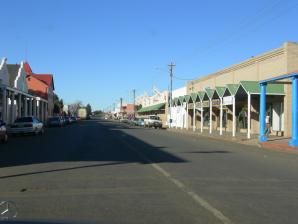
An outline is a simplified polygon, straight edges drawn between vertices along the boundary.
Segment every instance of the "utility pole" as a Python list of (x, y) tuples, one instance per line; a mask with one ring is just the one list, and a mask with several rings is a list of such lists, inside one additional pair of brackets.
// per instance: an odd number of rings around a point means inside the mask
[(171, 129), (172, 123), (172, 86), (173, 82), (172, 84), (173, 76), (173, 67), (176, 65), (171, 62), (171, 63), (172, 64), (168, 65), (169, 69), (170, 81), (170, 86), (169, 101), (169, 113), (170, 115), (169, 126)]
[[(124, 98), (120, 97), (120, 116), (122, 116), (122, 108), (123, 99)], [(123, 118), (124, 117), (122, 117), (122, 118)]]
[(136, 91), (137, 90), (133, 89), (133, 114), (135, 119), (135, 96), (136, 98), (135, 94), (136, 96)]

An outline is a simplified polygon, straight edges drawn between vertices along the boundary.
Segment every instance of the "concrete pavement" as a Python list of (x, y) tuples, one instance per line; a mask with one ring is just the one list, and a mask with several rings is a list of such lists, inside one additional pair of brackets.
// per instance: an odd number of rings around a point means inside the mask
[(295, 211), (298, 207), (298, 155), (265, 150), (255, 147), (202, 138), (194, 138), (160, 130), (146, 129), (135, 127), (127, 127), (119, 123), (91, 120), (63, 128), (48, 129), (44, 136), (27, 136), (11, 139), (8, 145), (0, 145), (0, 200), (14, 201), (18, 207), (20, 219), (75, 221), (101, 223), (297, 223), (298, 215)]

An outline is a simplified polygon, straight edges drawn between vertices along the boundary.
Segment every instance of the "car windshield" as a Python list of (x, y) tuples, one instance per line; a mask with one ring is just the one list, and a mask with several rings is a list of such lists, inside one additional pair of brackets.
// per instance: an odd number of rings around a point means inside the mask
[(20, 117), (22, 118), (17, 118), (15, 121), (15, 123), (20, 123), (33, 122), (33, 118), (31, 117)]

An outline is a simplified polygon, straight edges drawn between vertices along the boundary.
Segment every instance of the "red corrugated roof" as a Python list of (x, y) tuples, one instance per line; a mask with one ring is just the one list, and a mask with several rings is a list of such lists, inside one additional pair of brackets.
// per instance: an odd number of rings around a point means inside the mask
[(52, 80), (53, 78), (51, 74), (32, 74), (34, 77), (44, 82), (48, 85), (51, 85), (52, 84)]
[(27, 75), (29, 75), (33, 73), (33, 72), (28, 62), (25, 62), (24, 65), (24, 69)]
[(44, 82), (41, 80), (37, 78), (32, 75), (27, 75), (27, 82), (29, 93), (33, 94), (45, 99), (48, 99), (48, 85)]
[(31, 75), (38, 79), (42, 81), (48, 85), (48, 86), (53, 85), (53, 89), (54, 88), (53, 75), (49, 74), (33, 74)]
[(25, 62), (24, 65), (24, 69), (27, 75), (31, 75), (35, 77), (37, 79), (43, 82), (48, 85), (48, 86), (53, 85), (53, 90), (55, 89), (54, 86), (53, 75), (51, 74), (37, 74), (33, 73), (33, 72), (28, 62)]

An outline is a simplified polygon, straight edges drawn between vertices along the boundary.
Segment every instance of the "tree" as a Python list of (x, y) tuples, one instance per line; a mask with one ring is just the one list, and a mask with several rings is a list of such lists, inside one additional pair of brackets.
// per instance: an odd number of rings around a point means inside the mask
[(83, 107), (83, 105), (81, 101), (77, 100), (77, 101), (73, 103), (68, 105), (68, 109), (69, 113), (73, 115), (77, 115), (78, 109), (82, 107)]
[(140, 110), (142, 107), (141, 103), (140, 105), (136, 105), (135, 108), (136, 111)]
[(103, 111), (99, 110), (97, 110), (93, 112), (95, 116), (99, 116), (103, 114)]
[(92, 113), (92, 109), (90, 104), (88, 103), (86, 107), (87, 115), (88, 116), (90, 116)]
[(54, 94), (54, 107), (53, 112), (54, 114), (58, 114), (60, 115), (63, 111), (64, 103), (62, 99), (59, 99), (59, 96), (56, 94)]

